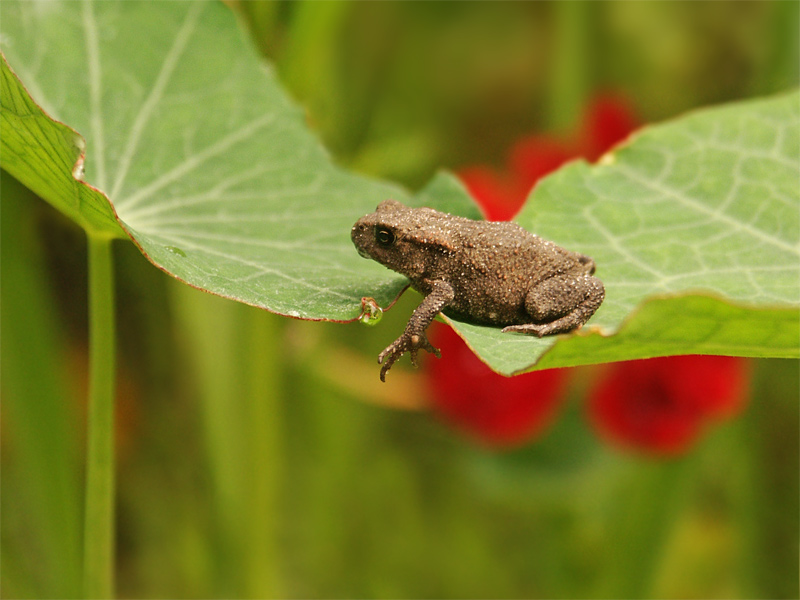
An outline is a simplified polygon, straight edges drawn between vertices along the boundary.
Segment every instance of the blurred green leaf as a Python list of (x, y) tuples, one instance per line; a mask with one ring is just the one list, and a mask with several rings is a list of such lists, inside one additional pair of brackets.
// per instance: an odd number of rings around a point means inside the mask
[(4, 259), (0, 275), (0, 339), (2, 398), (0, 413), (4, 427), (3, 462), (0, 471), (0, 530), (0, 574), (4, 597), (78, 597), (80, 592), (81, 536), (80, 526), (81, 500), (78, 465), (80, 429), (77, 425), (75, 394), (65, 374), (75, 361), (64, 361), (74, 349), (70, 350), (48, 279), (42, 241), (34, 232), (37, 225), (33, 211), (25, 210), (34, 196), (4, 172), (0, 172), (2, 199), (0, 206), (0, 253)]
[[(477, 214), (464, 189), (444, 175), (415, 198), (398, 187), (339, 170), (310, 132), (269, 69), (258, 61), (226, 7), (216, 3), (4, 2), (2, 36), (4, 53), (41, 106), (51, 115), (75, 127), (86, 139), (86, 180), (107, 193), (123, 227), (153, 264), (196, 287), (292, 317), (349, 321), (359, 315), (362, 296), (371, 296), (385, 306), (404, 285), (404, 279), (355, 254), (349, 239), (350, 225), (389, 196), (415, 206), (423, 204), (470, 216)], [(707, 352), (761, 356), (797, 356), (798, 270), (798, 95), (793, 95), (706, 111), (645, 131), (596, 167), (576, 162), (541, 183), (519, 221), (526, 227), (565, 246), (594, 256), (607, 289), (607, 300), (581, 335), (542, 340), (459, 324), (454, 325), (492, 368), (508, 374), (533, 366), (548, 367), (678, 353)], [(6, 118), (4, 86), (3, 165), (85, 226), (98, 226), (48, 190), (73, 169), (68, 148), (60, 150), (57, 173), (36, 169), (40, 181), (13, 166), (24, 150), (5, 130), (20, 124)], [(102, 195), (76, 205), (108, 215)], [(57, 124), (42, 122), (40, 136), (53, 138)], [(606, 340), (589, 332), (622, 333)]]

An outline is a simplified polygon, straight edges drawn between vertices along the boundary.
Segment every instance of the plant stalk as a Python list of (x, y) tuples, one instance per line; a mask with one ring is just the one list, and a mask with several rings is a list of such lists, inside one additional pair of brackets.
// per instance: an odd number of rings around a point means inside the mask
[(88, 235), (89, 261), (89, 403), (88, 407), (84, 539), (83, 589), (85, 598), (113, 598), (114, 536), (114, 388), (115, 346), (114, 296), (111, 239), (90, 234)]
[(585, 108), (592, 84), (591, 61), (592, 44), (590, 38), (592, 31), (592, 15), (597, 9), (592, 3), (581, 0), (575, 0), (567, 2), (557, 2), (553, 5), (555, 21), (554, 59), (549, 84), (548, 125), (553, 132), (564, 133), (573, 131)]
[(248, 526), (243, 540), (246, 552), (246, 592), (249, 597), (282, 597), (280, 575), (280, 556), (278, 539), (280, 534), (280, 496), (283, 471), (283, 439), (282, 435), (285, 361), (283, 354), (283, 329), (280, 317), (261, 311), (250, 309), (248, 313), (250, 330), (248, 345), (251, 358), (246, 375), (248, 383), (247, 422), (249, 426), (245, 431), (249, 443), (244, 462), (249, 465), (246, 495), (249, 500), (246, 506)]

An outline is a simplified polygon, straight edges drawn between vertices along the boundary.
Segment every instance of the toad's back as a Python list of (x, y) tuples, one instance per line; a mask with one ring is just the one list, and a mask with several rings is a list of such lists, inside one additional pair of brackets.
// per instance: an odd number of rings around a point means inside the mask
[(525, 308), (525, 300), (528, 290), (539, 283), (556, 275), (575, 272), (588, 273), (592, 270), (591, 259), (570, 251), (529, 232), (516, 224), (508, 222), (478, 222), (465, 219), (450, 231), (449, 243), (429, 255), (429, 267), (424, 277), (412, 282), (413, 287), (425, 295), (430, 292), (428, 281), (445, 280), (453, 287), (454, 299), (443, 312), (456, 319), (477, 324), (496, 325), (510, 325), (530, 322), (531, 318)]

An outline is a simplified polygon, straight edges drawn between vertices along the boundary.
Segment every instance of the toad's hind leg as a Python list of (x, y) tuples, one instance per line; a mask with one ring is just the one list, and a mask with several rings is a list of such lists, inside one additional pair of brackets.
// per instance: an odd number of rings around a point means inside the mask
[(563, 275), (548, 279), (528, 291), (525, 301), (525, 309), (531, 316), (533, 323), (505, 327), (502, 331), (532, 334), (541, 337), (546, 335), (570, 331), (584, 324), (598, 308), (604, 299), (605, 291), (602, 282), (597, 278), (590, 275), (578, 276)]

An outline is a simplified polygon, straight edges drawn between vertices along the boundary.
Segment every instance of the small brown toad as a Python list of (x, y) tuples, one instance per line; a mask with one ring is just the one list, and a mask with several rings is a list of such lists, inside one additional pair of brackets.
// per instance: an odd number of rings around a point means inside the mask
[(360, 255), (374, 260), (408, 278), (413, 288), (425, 296), (413, 313), (402, 335), (379, 354), (378, 362), (383, 364), (380, 374), (382, 382), (394, 362), (409, 351), (414, 365), (419, 347), (440, 357), (425, 335), (425, 330), (440, 311), (456, 320), (482, 325), (503, 327), (503, 332), (517, 332), (541, 336), (570, 331), (583, 325), (603, 302), (605, 292), (602, 282), (594, 276), (595, 262), (587, 256), (566, 250), (527, 231), (515, 223), (476, 221), (451, 215), (428, 208), (409, 208), (396, 201), (389, 200), (379, 203), (376, 211), (359, 219), (352, 228), (351, 237)]

